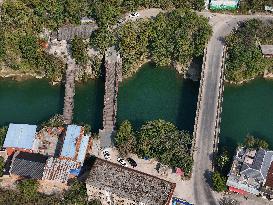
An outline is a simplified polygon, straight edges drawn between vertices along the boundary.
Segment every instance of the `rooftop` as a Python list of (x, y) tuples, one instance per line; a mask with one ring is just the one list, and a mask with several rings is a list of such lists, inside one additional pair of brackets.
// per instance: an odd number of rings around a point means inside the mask
[(261, 45), (261, 48), (263, 55), (273, 55), (273, 45)]
[(61, 156), (70, 158), (74, 158), (75, 157), (76, 147), (77, 139), (80, 137), (82, 128), (81, 126), (73, 125), (68, 125), (66, 132), (64, 143), (62, 149)]
[(39, 131), (35, 137), (33, 145), (33, 148), (32, 148), (34, 152), (46, 155), (54, 156), (56, 154), (56, 150), (58, 142), (59, 142), (59, 138), (63, 130), (63, 128), (61, 127), (57, 128), (57, 127), (50, 128), (52, 127), (46, 127)]
[(69, 177), (69, 175), (72, 169), (75, 169), (79, 167), (78, 163), (77, 163), (74, 161), (65, 159), (61, 159), (50, 157), (47, 161), (47, 163), (44, 170), (43, 176), (43, 180), (51, 180), (63, 183), (66, 183)]
[(172, 193), (175, 187), (175, 184), (141, 172), (128, 168), (123, 167), (119, 165), (97, 158), (91, 168), (90, 172), (86, 181), (86, 184), (103, 190), (107, 190), (116, 195), (123, 198), (128, 199), (137, 203), (143, 202), (147, 205), (164, 205), (168, 203), (172, 195)]
[(16, 124), (10, 123), (9, 126), (6, 137), (4, 143), (3, 147), (21, 148), (24, 149), (32, 149), (33, 143), (36, 133), (37, 126), (36, 125), (20, 124)]
[(47, 157), (40, 154), (29, 153), (25, 152), (16, 152), (14, 155), (11, 166), (10, 171), (11, 174), (14, 174), (19, 176), (31, 178), (36, 179), (42, 179), (44, 168), (46, 163)]
[(68, 125), (65, 138), (62, 149), (61, 154), (61, 156), (75, 160), (75, 161), (83, 163), (83, 162), (85, 158), (89, 143), (90, 135), (84, 135), (84, 132), (82, 127), (81, 126), (73, 125)]

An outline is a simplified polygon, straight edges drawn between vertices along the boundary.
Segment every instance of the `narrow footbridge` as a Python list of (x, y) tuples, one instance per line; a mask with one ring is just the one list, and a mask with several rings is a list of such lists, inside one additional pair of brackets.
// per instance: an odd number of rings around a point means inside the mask
[(73, 113), (74, 104), (75, 86), (75, 81), (76, 69), (77, 67), (75, 62), (73, 59), (69, 58), (68, 60), (66, 72), (65, 90), (64, 105), (63, 114), (64, 120), (64, 124), (70, 124), (72, 123)]
[(118, 85), (122, 80), (122, 62), (121, 58), (119, 54), (115, 49), (113, 46), (106, 51), (105, 56), (105, 89), (104, 98), (103, 121), (103, 128), (99, 133), (101, 141), (101, 147), (106, 147), (111, 146), (112, 142), (111, 138), (114, 133), (116, 120), (117, 108)]

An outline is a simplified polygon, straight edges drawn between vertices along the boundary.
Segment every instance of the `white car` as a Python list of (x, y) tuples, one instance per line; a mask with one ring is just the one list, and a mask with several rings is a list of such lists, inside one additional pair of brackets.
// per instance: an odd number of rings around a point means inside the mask
[(123, 158), (118, 157), (117, 160), (122, 166), (127, 167), (128, 167), (127, 163), (126, 162)]
[(105, 149), (106, 150), (102, 150), (104, 151), (102, 152), (105, 159), (107, 160), (111, 160), (111, 158), (109, 150)]
[(130, 14), (129, 17), (130, 18), (136, 18), (140, 16), (141, 15), (137, 12), (134, 12)]

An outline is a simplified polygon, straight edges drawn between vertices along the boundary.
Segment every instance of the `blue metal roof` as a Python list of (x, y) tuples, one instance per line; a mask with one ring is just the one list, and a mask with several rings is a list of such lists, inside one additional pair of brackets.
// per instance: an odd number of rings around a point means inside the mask
[(90, 136), (89, 135), (85, 135), (85, 137), (84, 135), (81, 141), (80, 147), (78, 152), (77, 161), (82, 163), (84, 161), (87, 149)]
[(73, 125), (68, 125), (64, 142), (62, 149), (61, 156), (72, 158), (76, 157), (75, 156), (76, 148), (76, 143), (77, 139), (80, 135), (81, 131), (81, 126)]
[(77, 176), (80, 174), (81, 168), (81, 167), (77, 169), (72, 169), (70, 170), (70, 174)]
[(3, 147), (10, 147), (26, 149), (32, 149), (33, 143), (36, 133), (37, 126), (36, 125), (20, 124), (16, 124), (10, 123), (9, 126), (6, 137), (4, 143)]

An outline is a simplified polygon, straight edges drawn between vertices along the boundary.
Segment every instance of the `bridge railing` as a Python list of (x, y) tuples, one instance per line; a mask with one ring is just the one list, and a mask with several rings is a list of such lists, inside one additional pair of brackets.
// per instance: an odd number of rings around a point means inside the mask
[(214, 136), (214, 141), (213, 148), (214, 156), (216, 152), (217, 154), (219, 141), (220, 128), (221, 120), (222, 106), (223, 100), (224, 86), (224, 82), (225, 76), (224, 78), (224, 73), (226, 66), (225, 62), (226, 56), (226, 46), (224, 46), (222, 55), (221, 64), (220, 80), (218, 85), (219, 89), (219, 92), (217, 102), (217, 109), (215, 125)]
[(204, 73), (206, 68), (207, 54), (207, 44), (204, 50), (203, 60), (202, 69), (200, 80), (199, 90), (197, 106), (196, 111), (195, 122), (194, 124), (193, 137), (191, 151), (191, 155), (193, 156), (195, 149), (196, 137), (198, 125), (200, 109), (202, 98), (203, 93), (204, 77)]

